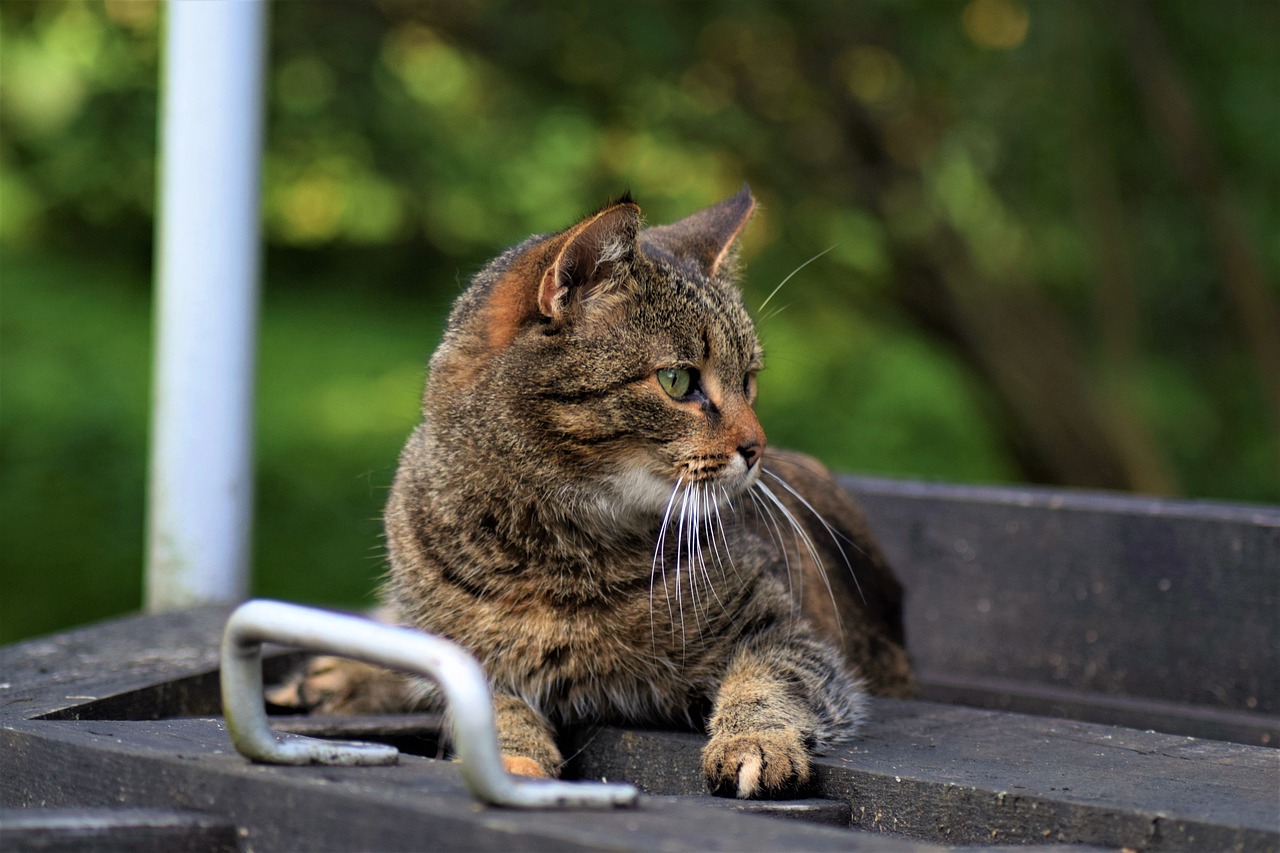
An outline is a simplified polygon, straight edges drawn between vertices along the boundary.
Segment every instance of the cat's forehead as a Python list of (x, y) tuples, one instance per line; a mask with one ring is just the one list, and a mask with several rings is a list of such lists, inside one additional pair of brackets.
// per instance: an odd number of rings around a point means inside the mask
[(759, 366), (760, 347), (753, 323), (742, 301), (741, 294), (734, 285), (722, 279), (709, 279), (657, 261), (652, 267), (641, 293), (647, 321), (674, 349), (674, 358), (694, 364), (722, 360), (744, 369)]

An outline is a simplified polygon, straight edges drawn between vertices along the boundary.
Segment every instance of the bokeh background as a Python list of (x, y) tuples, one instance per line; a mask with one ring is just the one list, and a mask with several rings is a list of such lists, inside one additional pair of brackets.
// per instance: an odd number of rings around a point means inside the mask
[[(1037, 483), (1255, 502), (1280, 501), (1280, 50), (1280, 4), (1270, 2), (987, 0), (738, 0), (650, 3), (379, 0), (375, 2), (273, 3), (263, 203), (265, 254), (258, 397), (255, 594), (346, 606), (367, 602), (382, 567), (379, 515), (401, 443), (414, 423), (424, 368), (452, 300), (485, 259), (532, 232), (556, 230), (629, 188), (652, 222), (670, 221), (750, 184), (763, 206), (744, 241), (747, 303), (753, 308), (807, 260), (759, 318), (769, 357), (759, 407), (771, 441), (812, 451), (840, 470), (947, 481)], [(147, 0), (2, 0), (0, 17), (0, 642), (136, 609), (141, 603), (159, 63), (165, 8)]]

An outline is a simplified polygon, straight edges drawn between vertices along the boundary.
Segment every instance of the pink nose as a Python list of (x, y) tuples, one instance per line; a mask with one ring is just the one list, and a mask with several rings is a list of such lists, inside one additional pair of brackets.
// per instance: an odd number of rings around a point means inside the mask
[(763, 448), (761, 444), (755, 441), (751, 441), (746, 444), (739, 446), (738, 451), (744, 459), (749, 470), (762, 456)]

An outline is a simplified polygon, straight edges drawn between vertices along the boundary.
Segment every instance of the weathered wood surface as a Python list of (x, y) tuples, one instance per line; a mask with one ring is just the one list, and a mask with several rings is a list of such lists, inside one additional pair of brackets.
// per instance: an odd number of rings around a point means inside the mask
[[(1222, 850), (1274, 850), (1280, 841), (1280, 755), (1273, 750), (1075, 722), (920, 703), (880, 700), (860, 740), (818, 759), (814, 795), (850, 803), (852, 825), (948, 843), (1080, 843), (1138, 849)], [(578, 761), (594, 775), (628, 779), (647, 791), (693, 794), (702, 788), (696, 760), (702, 741), (692, 734), (606, 729), (581, 738)], [(667, 753), (673, 760), (655, 761), (653, 755)]]
[(42, 851), (46, 853), (80, 853), (89, 849), (96, 853), (233, 853), (240, 849), (235, 824), (198, 812), (119, 808), (62, 808), (0, 809), (0, 850), (16, 853), (20, 851)]
[[(638, 811), (529, 813), (487, 809), (470, 799), (452, 763), (407, 755), (393, 768), (289, 768), (252, 765), (233, 751), (220, 719), (201, 716), (217, 713), (216, 651), (227, 608), (203, 608), (153, 617), (133, 617), (0, 649), (0, 807), (32, 809), (23, 839), (34, 850), (32, 823), (49, 817), (42, 840), (62, 838), (66, 827), (60, 809), (126, 807), (204, 812), (235, 824), (244, 850), (450, 849), (537, 850), (820, 850), (879, 849), (887, 840), (895, 850), (930, 850), (932, 846), (795, 821), (782, 821), (674, 799), (650, 798)], [(108, 830), (100, 839), (103, 846), (119, 845), (117, 833)], [(422, 737), (422, 730), (409, 730), (404, 738)]]
[[(206, 811), (224, 816), (240, 828), (243, 845), (252, 850), (455, 849), (508, 850), (647, 850), (658, 846), (670, 850), (841, 850), (886, 840), (880, 836), (858, 837), (845, 830), (738, 814), (655, 797), (628, 811), (522, 812), (481, 807), (469, 797), (452, 762), (405, 756), (395, 767), (276, 767), (252, 765), (233, 751), (220, 719), (185, 719), (156, 721), (39, 721), (31, 727), (0, 728), (0, 745), (8, 771), (0, 785), (0, 802), (10, 805), (86, 805), (99, 807), (121, 802)], [(888, 849), (913, 850), (920, 846), (901, 840)], [(22, 777), (21, 790), (11, 780)]]
[[(745, 805), (706, 797), (698, 768), (701, 738), (693, 734), (606, 729), (578, 734), (571, 771), (586, 777), (633, 780), (652, 794), (637, 811), (524, 813), (484, 808), (470, 801), (451, 762), (407, 755), (398, 766), (381, 768), (257, 767), (233, 752), (218, 717), (213, 655), (226, 611), (214, 608), (150, 618), (136, 617), (0, 650), (0, 787), (0, 807), (37, 809), (126, 807), (202, 813), (235, 826), (243, 849), (443, 849), (562, 850), (724, 849), (728, 850), (933, 849), (935, 844), (1052, 842), (1157, 850), (1280, 850), (1280, 751), (1079, 723), (914, 702), (877, 701), (864, 738), (819, 760), (814, 785), (802, 803)], [(430, 720), (352, 721), (356, 729), (384, 725), (381, 737), (414, 739), (431, 752)], [(740, 807), (802, 818), (786, 821), (737, 812)], [(848, 820), (852, 829), (819, 824)]]
[(1280, 507), (1165, 500), (1030, 488), (979, 488), (848, 477), (843, 482), (856, 496), (907, 591), (906, 622), (908, 646), (920, 670), (925, 697), (955, 701), (1262, 744), (1280, 742), (1280, 516)]

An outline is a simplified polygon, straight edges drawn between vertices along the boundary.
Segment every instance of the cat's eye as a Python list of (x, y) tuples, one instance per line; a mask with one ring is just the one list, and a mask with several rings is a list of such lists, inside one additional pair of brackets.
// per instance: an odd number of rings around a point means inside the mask
[(680, 368), (665, 368), (657, 371), (656, 376), (660, 385), (667, 394), (673, 398), (680, 399), (688, 395), (693, 383), (692, 373), (688, 369)]

